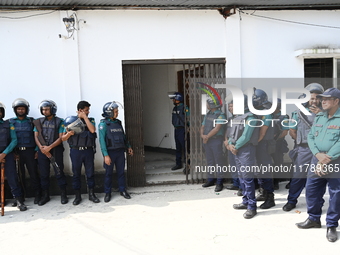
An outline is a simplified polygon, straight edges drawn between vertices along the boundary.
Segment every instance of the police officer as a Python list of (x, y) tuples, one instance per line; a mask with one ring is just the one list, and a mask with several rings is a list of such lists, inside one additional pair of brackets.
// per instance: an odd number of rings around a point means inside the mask
[[(282, 166), (284, 153), (286, 153), (289, 151), (287, 141), (286, 142), (285, 137), (288, 133), (289, 129), (289, 116), (287, 115), (281, 115), (281, 100), (282, 99), (278, 98), (277, 103), (277, 107), (275, 111), (273, 113), (273, 117), (276, 121), (274, 123), (274, 139), (276, 143), (275, 150), (275, 152), (271, 154), (273, 161), (274, 166)], [(279, 189), (279, 178), (274, 178), (277, 177), (282, 177), (284, 176), (274, 175), (273, 183), (274, 187), (274, 191), (275, 190)]]
[(36, 149), (36, 145), (33, 131), (34, 127), (33, 122), (33, 118), (27, 117), (29, 110), (30, 105), (26, 100), (22, 98), (17, 98), (12, 104), (13, 110), (17, 117), (10, 119), (10, 123), (15, 127), (18, 143), (15, 149), (15, 153), (19, 158), (19, 169), (23, 186), (25, 188), (25, 165), (27, 169), (30, 176), (31, 187), (34, 191), (35, 195), (34, 204), (38, 204), (38, 203), (41, 198), (41, 193), (40, 180), (37, 167), (37, 158), (38, 154)]
[[(229, 149), (229, 144), (228, 140), (230, 136), (231, 126), (233, 120), (236, 116), (233, 113), (233, 101), (232, 101), (228, 103), (228, 110), (231, 114), (231, 116), (228, 120), (226, 130), (226, 134), (224, 144), (228, 151), (228, 160), (229, 164), (232, 169), (236, 169), (236, 161), (235, 156)], [(232, 184), (228, 184), (226, 185), (226, 189), (233, 190), (238, 190), (238, 195), (242, 196), (242, 191), (240, 187), (240, 184), (237, 171), (233, 171), (231, 172), (232, 180)]]
[[(253, 170), (256, 165), (256, 155), (255, 150), (258, 143), (259, 132), (258, 123), (258, 117), (250, 112), (247, 105), (247, 97), (245, 94), (244, 96), (245, 114), (239, 115), (234, 119), (230, 133), (229, 144), (229, 150), (235, 155), (236, 163), (239, 175), (240, 184), (243, 194), (242, 202), (239, 204), (234, 204), (233, 208), (238, 210), (243, 209), (248, 210), (242, 215), (246, 219), (252, 219), (257, 213), (257, 209), (255, 193), (254, 172)], [(263, 101), (261, 98), (258, 98), (258, 107), (262, 105)], [(255, 97), (254, 96), (253, 101), (254, 108), (255, 107), (254, 102)]]
[(329, 197), (329, 205), (326, 218), (327, 232), (326, 236), (329, 242), (335, 242), (338, 238), (336, 229), (340, 218), (340, 157), (340, 111), (339, 107), (340, 99), (340, 90), (333, 88), (329, 88), (324, 93), (319, 95), (322, 99), (322, 108), (325, 112), (318, 113), (308, 135), (308, 144), (313, 155), (310, 167), (309, 168), (308, 177), (306, 185), (306, 192), (307, 212), (309, 216), (306, 221), (297, 224), (298, 227), (303, 229), (312, 228), (321, 228), (321, 224), (320, 219), (324, 202), (323, 196), (326, 190), (328, 184)]
[(201, 128), (200, 133), (203, 140), (203, 145), (205, 150), (206, 160), (207, 166), (213, 167), (212, 170), (215, 170), (217, 179), (214, 177), (214, 173), (211, 171), (208, 172), (208, 177), (206, 182), (201, 186), (205, 188), (215, 185), (216, 181), (215, 193), (223, 190), (223, 173), (219, 171), (224, 165), (223, 148), (224, 135), (225, 133), (223, 123), (219, 124), (216, 120), (225, 120), (225, 114), (219, 108), (223, 106), (217, 101), (210, 98), (207, 101), (207, 107), (209, 111), (205, 116)]
[(133, 155), (133, 151), (129, 143), (126, 138), (121, 122), (118, 118), (118, 102), (113, 101), (106, 103), (103, 107), (103, 113), (102, 115), (105, 119), (100, 120), (99, 129), (99, 140), (101, 149), (104, 159), (105, 177), (104, 190), (105, 194), (104, 201), (108, 203), (111, 199), (112, 181), (113, 167), (115, 164), (118, 180), (118, 184), (120, 195), (129, 200), (131, 197), (127, 191), (125, 186), (126, 184), (124, 171), (125, 167), (125, 150), (127, 149), (128, 154), (131, 156)]
[(73, 188), (75, 191), (75, 198), (72, 205), (78, 205), (81, 201), (81, 173), (82, 163), (84, 165), (88, 189), (89, 200), (95, 203), (99, 203), (100, 201), (96, 196), (94, 192), (95, 183), (94, 174), (94, 160), (96, 135), (95, 122), (94, 118), (89, 118), (88, 116), (91, 105), (86, 101), (80, 101), (77, 106), (77, 116), (70, 116), (65, 119), (65, 124), (67, 132), (61, 137), (63, 141), (67, 140), (70, 147), (70, 156), (72, 164), (73, 179)]
[(64, 172), (63, 155), (64, 149), (61, 138), (65, 131), (64, 124), (64, 120), (56, 116), (57, 106), (55, 102), (51, 100), (43, 100), (39, 105), (40, 112), (44, 116), (34, 121), (35, 126), (34, 130), (36, 143), (39, 148), (38, 155), (38, 164), (40, 172), (41, 186), (43, 193), (42, 197), (38, 204), (40, 206), (46, 204), (50, 199), (49, 193), (50, 179), (49, 180), (50, 172), (50, 164), (54, 159), (58, 167), (53, 166), (57, 180), (57, 181), (61, 191), (61, 204), (65, 204), (69, 202), (66, 193), (66, 180)]
[[(285, 211), (290, 211), (295, 208), (299, 197), (306, 184), (307, 168), (308, 164), (311, 162), (313, 155), (308, 145), (307, 137), (317, 113), (321, 111), (320, 106), (321, 108), (320, 100), (317, 96), (324, 92), (324, 88), (320, 84), (316, 83), (312, 83), (305, 87), (310, 93), (310, 99), (308, 103), (304, 105), (311, 115), (306, 115), (299, 110), (292, 113), (292, 117), (297, 123), (296, 127), (291, 127), (289, 132), (291, 136), (296, 142), (296, 147), (297, 155), (294, 161), (294, 167), (295, 171), (293, 172), (292, 177), (290, 184), (288, 197), (287, 202), (282, 209)], [(303, 97), (306, 95), (302, 95)]]
[[(186, 128), (186, 117), (189, 113), (189, 111), (188, 106), (184, 107), (184, 98), (182, 93), (176, 92), (168, 95), (171, 100), (172, 98), (174, 106), (172, 113), (172, 125), (174, 126), (175, 130), (175, 134), (176, 156), (176, 165), (171, 168), (172, 171), (182, 168), (182, 157), (183, 153), (185, 159), (186, 152), (185, 136)], [(182, 171), (185, 173), (186, 168)], [(183, 161), (186, 162), (185, 160)]]
[[(0, 163), (5, 165), (5, 174), (13, 196), (16, 199), (17, 207), (20, 211), (26, 211), (27, 209), (26, 205), (24, 204), (22, 190), (19, 184), (18, 179), (17, 173), (15, 167), (15, 161), (13, 151), (17, 144), (17, 138), (14, 126), (7, 120), (2, 120), (5, 116), (5, 108), (4, 104), (0, 102)], [(5, 160), (5, 163), (2, 161)]]

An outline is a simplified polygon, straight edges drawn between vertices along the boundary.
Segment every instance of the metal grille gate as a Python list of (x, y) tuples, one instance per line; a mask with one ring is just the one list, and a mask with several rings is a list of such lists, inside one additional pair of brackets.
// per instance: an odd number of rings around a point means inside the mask
[[(203, 149), (203, 144), (200, 135), (201, 124), (203, 120), (202, 111), (202, 91), (198, 88), (203, 86), (197, 83), (202, 82), (214, 87), (217, 84), (226, 84), (225, 65), (221, 63), (219, 64), (183, 64), (184, 93), (186, 100), (187, 98), (190, 110), (190, 115), (188, 118), (190, 125), (189, 132), (186, 132), (186, 140), (190, 135), (190, 153), (186, 156), (187, 162), (186, 161), (187, 166), (190, 159), (190, 172), (189, 177), (187, 174), (187, 183), (202, 183), (206, 178), (206, 174), (195, 170), (206, 165), (205, 161), (205, 157)], [(223, 100), (223, 102), (226, 95), (225, 89), (217, 89), (217, 90)], [(226, 107), (223, 106), (221, 110), (226, 113)]]

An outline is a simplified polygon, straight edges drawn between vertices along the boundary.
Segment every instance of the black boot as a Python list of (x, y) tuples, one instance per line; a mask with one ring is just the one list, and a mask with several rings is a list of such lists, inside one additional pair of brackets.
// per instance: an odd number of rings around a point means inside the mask
[(34, 200), (34, 204), (38, 204), (41, 199), (41, 194), (40, 190), (38, 191), (36, 191)]
[(89, 189), (89, 193), (88, 191), (89, 195), (89, 200), (95, 203), (99, 203), (100, 201), (96, 196), (94, 193), (93, 189)]
[(43, 194), (41, 199), (38, 203), (39, 206), (41, 206), (45, 204), (50, 201), (49, 191), (47, 190), (45, 190), (44, 192), (43, 190)]
[(274, 197), (274, 193), (269, 193), (268, 192), (267, 197), (264, 203), (260, 205), (260, 208), (263, 209), (268, 209), (274, 206), (275, 206)]
[(21, 211), (26, 211), (27, 209), (26, 205), (24, 203), (24, 199), (21, 197), (16, 197), (17, 208)]
[(267, 191), (262, 188), (259, 188), (259, 192), (256, 197), (256, 200), (259, 201), (265, 201), (267, 198)]
[(73, 205), (79, 205), (82, 199), (81, 197), (81, 193), (80, 190), (75, 190), (75, 198), (73, 202)]
[(61, 204), (67, 204), (68, 202), (68, 198), (66, 194), (66, 188), (62, 188), (61, 191)]
[[(13, 207), (17, 207), (17, 200), (15, 199), (13, 203), (10, 205)], [(22, 201), (25, 202), (25, 198), (22, 198)]]

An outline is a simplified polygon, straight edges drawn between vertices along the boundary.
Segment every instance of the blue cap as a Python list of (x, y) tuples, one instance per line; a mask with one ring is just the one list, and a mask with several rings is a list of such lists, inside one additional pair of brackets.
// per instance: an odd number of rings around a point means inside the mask
[(340, 90), (336, 88), (330, 88), (328, 89), (322, 94), (317, 95), (317, 97), (335, 97), (340, 99)]

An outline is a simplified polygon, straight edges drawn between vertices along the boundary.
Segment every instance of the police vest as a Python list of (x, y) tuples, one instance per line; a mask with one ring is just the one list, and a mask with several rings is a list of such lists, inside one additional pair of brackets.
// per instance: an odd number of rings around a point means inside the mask
[[(311, 115), (305, 115), (300, 117), (298, 113), (300, 112), (298, 110), (297, 114), (298, 118), (297, 129), (297, 141), (296, 139), (297, 144), (303, 144), (308, 142), (308, 134), (310, 131), (312, 125), (316, 116), (314, 113), (311, 113)], [(305, 120), (301, 119), (305, 116)], [(310, 125), (310, 126), (305, 122), (307, 121)]]
[(184, 104), (180, 104), (182, 105), (177, 105), (173, 108), (172, 117), (172, 123), (174, 127), (185, 127), (185, 119), (184, 108)]
[(14, 119), (10, 119), (10, 122), (15, 128), (18, 142), (17, 147), (35, 147), (36, 145), (34, 137), (33, 126), (32, 118), (28, 118), (27, 121), (21, 122), (23, 121), (18, 121)]
[(10, 143), (11, 139), (10, 134), (10, 124), (8, 120), (7, 120), (2, 123), (0, 123), (0, 153), (2, 153), (7, 147)]
[(107, 148), (107, 150), (119, 149), (126, 148), (124, 137), (124, 131), (122, 126), (120, 120), (116, 120), (118, 121), (114, 123), (106, 119), (100, 121), (106, 123), (106, 135), (105, 140)]
[[(95, 145), (95, 141), (97, 136), (96, 133), (91, 133), (88, 128), (86, 124), (85, 125), (85, 129), (82, 133), (73, 135), (67, 140), (71, 148), (74, 147), (94, 147)], [(94, 120), (92, 119), (94, 118), (89, 118), (90, 121)], [(84, 122), (83, 119), (82, 121)]]
[[(218, 119), (218, 118), (222, 113), (221, 111), (217, 110), (214, 112), (209, 111), (206, 116), (205, 119), (203, 134), (206, 135), (214, 128), (214, 120)], [(216, 136), (215, 134), (214, 137)]]
[(267, 140), (265, 141), (272, 140), (274, 139), (274, 127), (272, 126), (272, 122), (270, 121), (271, 122), (262, 140)]
[[(230, 136), (229, 138), (232, 143), (235, 144), (237, 140), (241, 137), (244, 131), (246, 123), (245, 123), (247, 118), (251, 116), (253, 114), (250, 112), (247, 113), (242, 115), (237, 116), (233, 121), (232, 126), (230, 132)], [(251, 137), (249, 141), (247, 143), (255, 145), (259, 144), (258, 143), (259, 131), (259, 127), (255, 127)], [(252, 125), (254, 126), (257, 124), (253, 123)]]
[(52, 121), (48, 121), (47, 118), (43, 117), (41, 118), (39, 118), (40, 124), (41, 122), (42, 131), (42, 135), (47, 145), (51, 145), (54, 142), (59, 138), (59, 128), (61, 121), (62, 120), (58, 117), (55, 117), (50, 120)]

